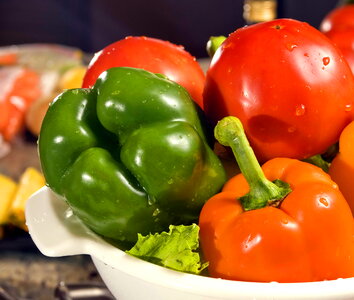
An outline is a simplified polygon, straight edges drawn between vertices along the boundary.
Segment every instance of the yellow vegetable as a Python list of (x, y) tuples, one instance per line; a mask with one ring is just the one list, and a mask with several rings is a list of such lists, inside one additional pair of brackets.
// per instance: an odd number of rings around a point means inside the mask
[(59, 89), (62, 90), (68, 89), (79, 88), (82, 86), (82, 82), (86, 71), (86, 67), (82, 66), (78, 66), (71, 68), (64, 73), (61, 78), (59, 82)]
[(25, 170), (25, 172), (21, 175), (16, 193), (10, 209), (10, 222), (19, 227), (27, 231), (27, 227), (25, 223), (25, 209), (26, 203), (29, 197), (35, 192), (45, 185), (45, 180), (43, 175), (38, 171), (34, 168), (30, 167)]
[(17, 186), (16, 182), (14, 181), (10, 178), (6, 176), (0, 174), (0, 225), (6, 224), (8, 220), (9, 210), (13, 201)]

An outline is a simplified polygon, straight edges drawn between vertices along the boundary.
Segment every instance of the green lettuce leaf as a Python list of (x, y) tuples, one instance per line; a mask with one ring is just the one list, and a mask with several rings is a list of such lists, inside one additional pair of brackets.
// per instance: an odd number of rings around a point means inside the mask
[(176, 226), (172, 225), (169, 226), (169, 232), (156, 233), (145, 236), (138, 234), (138, 240), (134, 247), (126, 252), (129, 254), (155, 264), (179, 271), (198, 274), (208, 266), (208, 263), (202, 263), (199, 252), (199, 226), (195, 224), (187, 226), (183, 225)]

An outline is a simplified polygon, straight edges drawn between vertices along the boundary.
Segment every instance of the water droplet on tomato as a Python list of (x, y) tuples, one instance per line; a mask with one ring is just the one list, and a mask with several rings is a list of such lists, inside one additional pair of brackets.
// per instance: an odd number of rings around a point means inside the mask
[(324, 65), (327, 66), (330, 62), (330, 57), (324, 57), (322, 60)]
[(289, 51), (293, 51), (297, 46), (297, 45), (292, 43), (288, 43), (287, 45), (286, 43), (286, 47)]
[(287, 130), (288, 132), (289, 133), (294, 133), (296, 131), (296, 127), (294, 126), (290, 126), (290, 128), (289, 126)]
[(223, 44), (222, 45), (222, 49), (231, 48), (233, 45), (233, 43), (231, 42)]
[(352, 104), (346, 104), (345, 107), (345, 111), (348, 112), (352, 110)]
[(322, 197), (319, 199), (320, 204), (326, 207), (330, 206), (329, 205), (328, 200), (326, 198)]
[(287, 224), (289, 223), (289, 220), (287, 219), (282, 219), (281, 222), (286, 225)]
[(298, 116), (303, 116), (305, 114), (306, 108), (304, 104), (299, 104), (301, 105), (296, 106), (295, 111), (295, 115)]
[(249, 94), (248, 95), (248, 91), (244, 90), (242, 93), (245, 98), (248, 98)]

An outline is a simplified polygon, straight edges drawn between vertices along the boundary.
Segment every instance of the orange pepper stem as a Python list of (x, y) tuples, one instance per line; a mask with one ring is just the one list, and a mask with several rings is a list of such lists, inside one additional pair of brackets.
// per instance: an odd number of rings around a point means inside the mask
[(271, 181), (266, 178), (248, 141), (241, 122), (238, 118), (231, 116), (222, 119), (216, 126), (214, 132), (215, 137), (222, 145), (231, 147), (232, 150), (241, 171), (248, 183), (250, 188), (250, 192), (244, 196), (240, 197), (241, 203), (245, 211), (261, 208), (268, 206), (278, 206), (279, 204), (291, 190), (290, 185), (280, 180)]

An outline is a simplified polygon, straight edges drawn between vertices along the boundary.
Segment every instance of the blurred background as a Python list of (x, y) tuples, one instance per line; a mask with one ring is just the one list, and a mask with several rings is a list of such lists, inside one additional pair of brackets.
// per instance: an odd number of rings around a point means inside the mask
[[(183, 46), (196, 57), (206, 57), (205, 45), (210, 35), (227, 35), (239, 27), (245, 25), (245, 21), (243, 17), (243, 0), (155, 0), (151, 1), (135, 0), (126, 1), (118, 0), (26, 0), (0, 0), (0, 46), (5, 45), (28, 43), (57, 43), (77, 47), (88, 53), (93, 53), (101, 49), (105, 46), (128, 35), (144, 35), (164, 39)], [(317, 28), (325, 15), (337, 5), (338, 0), (278, 0), (277, 16), (281, 18), (292, 18), (307, 22)]]
[[(201, 62), (209, 63), (206, 44), (210, 36), (226, 35), (247, 24), (258, 22), (251, 16), (245, 17), (244, 3), (252, 0), (89, 0), (0, 0), (0, 254), (0, 299), (33, 299), (37, 300), (60, 299), (73, 299), (67, 297), (68, 293), (84, 293), (101, 290), (100, 298), (86, 298), (90, 299), (112, 299), (107, 291), (89, 257), (83, 256), (60, 258), (48, 258), (42, 255), (32, 241), (27, 231), (24, 211), (28, 197), (45, 184), (39, 161), (37, 149), (37, 140), (42, 120), (50, 102), (65, 89), (81, 87), (83, 77), (92, 54), (127, 36), (145, 36), (157, 38), (181, 45)], [(270, 7), (271, 18), (291, 18), (306, 22), (318, 29), (325, 16), (338, 5), (341, 0), (277, 0), (277, 6)], [(353, 56), (352, 42), (349, 38), (348, 53)], [(57, 44), (48, 46), (43, 44)]]

